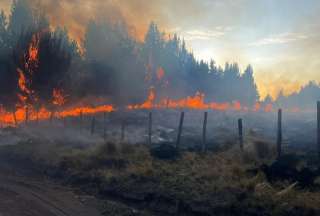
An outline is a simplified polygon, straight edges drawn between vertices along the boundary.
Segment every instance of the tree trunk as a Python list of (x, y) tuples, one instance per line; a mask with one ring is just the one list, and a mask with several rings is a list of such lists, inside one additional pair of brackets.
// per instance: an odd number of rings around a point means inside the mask
[(206, 139), (206, 135), (207, 125), (208, 112), (205, 112), (204, 115), (203, 127), (202, 136), (202, 151), (205, 152), (207, 151)]
[(179, 150), (180, 148), (180, 144), (182, 131), (183, 127), (184, 117), (184, 112), (181, 112), (179, 124), (177, 139), (176, 144), (176, 149)]

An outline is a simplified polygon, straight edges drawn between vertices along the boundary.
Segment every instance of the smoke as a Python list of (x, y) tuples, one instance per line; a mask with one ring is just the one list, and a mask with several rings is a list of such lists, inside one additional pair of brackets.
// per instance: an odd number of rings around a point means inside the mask
[[(130, 1), (124, 0), (92, 0), (88, 1), (82, 0), (24, 0), (29, 2), (35, 10), (40, 8), (49, 18), (52, 27), (60, 26), (64, 26), (69, 29), (70, 35), (78, 41), (81, 42), (84, 36), (85, 28), (89, 21), (93, 19), (101, 21), (114, 22), (122, 22), (127, 25), (130, 33), (136, 38), (141, 41), (142, 40), (150, 22), (154, 21), (160, 25), (163, 29), (172, 29), (185, 23), (192, 24), (192, 20), (195, 18), (204, 22), (206, 21), (203, 11), (207, 11), (207, 4), (199, 4), (199, 2), (195, 0), (190, 0), (187, 5), (183, 0), (177, 0), (173, 1), (169, 0), (150, 0), (146, 2), (145, 0), (134, 0)], [(4, 0), (0, 2), (0, 7), (5, 10), (8, 15), (10, 12), (10, 6), (13, 0)], [(178, 17), (185, 17), (182, 19), (175, 19)]]

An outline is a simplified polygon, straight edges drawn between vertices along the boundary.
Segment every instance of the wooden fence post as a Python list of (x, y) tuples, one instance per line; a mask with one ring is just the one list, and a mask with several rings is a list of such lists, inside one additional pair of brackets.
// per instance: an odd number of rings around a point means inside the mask
[(204, 115), (203, 127), (202, 138), (202, 151), (205, 152), (207, 151), (206, 139), (206, 135), (207, 125), (208, 112), (205, 112)]
[(149, 119), (148, 124), (148, 145), (151, 146), (152, 144), (152, 123), (153, 117), (152, 112), (149, 112), (149, 116), (148, 121)]
[(103, 133), (104, 141), (106, 141), (106, 112), (104, 112), (103, 117)]
[(278, 157), (280, 157), (282, 153), (282, 109), (279, 109), (278, 112), (278, 119), (277, 123), (278, 121), (277, 132), (277, 149)]
[(95, 116), (92, 117), (91, 128), (91, 134), (92, 136), (95, 132)]
[(39, 111), (40, 110), (36, 109), (36, 123), (38, 126), (39, 122)]
[(243, 151), (243, 122), (241, 118), (239, 119), (238, 120), (238, 128), (239, 138), (240, 150)]
[(18, 126), (18, 120), (17, 122), (16, 112), (14, 111), (12, 111), (13, 116), (14, 120), (15, 126)]
[(318, 101), (317, 104), (317, 139), (318, 153), (319, 161), (320, 159), (320, 101)]
[(184, 112), (181, 112), (179, 124), (177, 139), (176, 144), (176, 148), (178, 151), (180, 147), (180, 143), (182, 131), (184, 119)]
[(80, 111), (79, 120), (80, 121), (79, 124), (80, 132), (82, 130), (83, 120), (83, 115), (82, 111)]
[(50, 116), (50, 124), (54, 123), (53, 122), (54, 115), (54, 111), (51, 111)]

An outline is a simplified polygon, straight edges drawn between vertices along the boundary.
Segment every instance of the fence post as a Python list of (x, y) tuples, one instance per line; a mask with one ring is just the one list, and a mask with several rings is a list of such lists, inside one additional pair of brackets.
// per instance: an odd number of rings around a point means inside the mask
[(103, 117), (103, 133), (104, 141), (106, 141), (106, 112), (104, 112)]
[(83, 115), (82, 111), (80, 111), (79, 120), (80, 121), (79, 124), (80, 132), (82, 130), (83, 120)]
[(91, 128), (91, 134), (92, 136), (95, 132), (95, 116), (92, 117)]
[(14, 120), (15, 126), (18, 126), (18, 120), (17, 122), (16, 112), (14, 111), (12, 111), (13, 116)]
[(319, 161), (320, 159), (320, 101), (318, 101), (317, 104), (317, 139), (318, 153)]
[(238, 120), (238, 126), (239, 140), (240, 150), (243, 151), (243, 122), (241, 118), (239, 119)]
[(148, 145), (151, 146), (152, 144), (152, 119), (153, 115), (152, 117), (152, 112), (149, 112), (149, 116), (148, 127)]
[(182, 131), (184, 119), (184, 112), (181, 112), (179, 124), (177, 139), (176, 144), (176, 148), (178, 151), (180, 147), (180, 143)]
[(282, 109), (279, 109), (278, 112), (278, 121), (277, 136), (277, 149), (278, 157), (280, 157), (282, 153)]
[(51, 111), (50, 116), (50, 124), (54, 123), (53, 122), (54, 115), (54, 111)]
[(207, 151), (206, 139), (206, 135), (207, 125), (208, 112), (205, 112), (204, 115), (203, 127), (202, 140), (202, 151), (205, 152)]
[(37, 109), (35, 110), (36, 114), (36, 123), (38, 126), (39, 122), (39, 109)]

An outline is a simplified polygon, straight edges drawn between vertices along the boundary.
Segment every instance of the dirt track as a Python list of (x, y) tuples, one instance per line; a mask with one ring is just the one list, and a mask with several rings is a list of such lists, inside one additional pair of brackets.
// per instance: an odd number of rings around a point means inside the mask
[(30, 178), (23, 177), (0, 170), (0, 216), (99, 216), (97, 201), (93, 198), (89, 197), (80, 197), (76, 195), (69, 189), (44, 180), (37, 180)]

